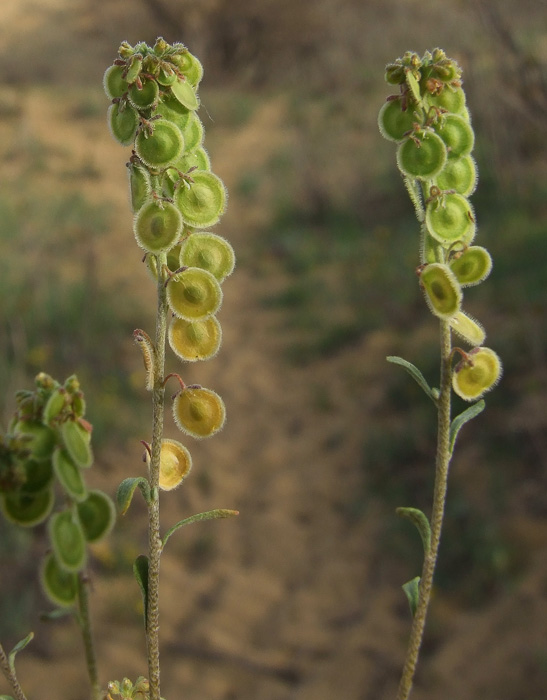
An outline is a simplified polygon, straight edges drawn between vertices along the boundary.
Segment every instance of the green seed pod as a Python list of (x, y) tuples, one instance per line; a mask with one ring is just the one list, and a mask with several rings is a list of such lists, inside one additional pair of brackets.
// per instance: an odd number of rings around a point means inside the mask
[(183, 52), (170, 57), (170, 59), (184, 75), (193, 87), (198, 85), (202, 78), (203, 74), (203, 68), (199, 60), (192, 54), (186, 50)]
[(403, 84), (405, 81), (405, 72), (403, 66), (397, 63), (386, 66), (385, 75), (385, 79), (388, 84), (397, 85)]
[(423, 229), (420, 245), (420, 261), (422, 264), (429, 263), (436, 263), (439, 259), (437, 252), (440, 245), (438, 241), (430, 236), (426, 229)]
[(94, 543), (105, 537), (112, 529), (115, 522), (116, 512), (114, 503), (106, 494), (99, 490), (91, 490), (88, 495), (87, 499), (77, 504), (78, 516), (87, 542)]
[(130, 192), (131, 206), (134, 213), (138, 212), (140, 209), (149, 198), (151, 193), (151, 187), (150, 176), (147, 169), (138, 165), (130, 164), (128, 169)]
[(125, 78), (128, 84), (132, 84), (137, 78), (141, 70), (142, 66), (142, 56), (137, 54), (132, 57), (130, 65)]
[(159, 202), (152, 200), (141, 208), (136, 215), (134, 221), (134, 234), (139, 246), (146, 251), (155, 255), (170, 250), (178, 241), (182, 232), (183, 226), (182, 216), (176, 206), (166, 201)]
[(54, 452), (53, 457), (53, 467), (56, 476), (62, 487), (67, 494), (77, 502), (84, 500), (87, 496), (87, 489), (80, 470), (64, 449), (57, 447)]
[(193, 168), (198, 170), (209, 171), (211, 167), (209, 156), (203, 146), (200, 146), (190, 153), (185, 153), (177, 163), (177, 168), (183, 172), (187, 172)]
[(106, 71), (103, 78), (103, 84), (106, 95), (111, 100), (122, 97), (122, 96), (128, 89), (128, 83), (122, 76), (124, 70), (124, 66), (112, 65)]
[(442, 190), (452, 190), (468, 198), (474, 192), (477, 182), (477, 172), (475, 162), (471, 155), (460, 158), (449, 158), (446, 163), (443, 169), (436, 178), (436, 184)]
[(168, 439), (163, 439), (161, 448), (160, 463), (159, 486), (162, 490), (169, 491), (179, 486), (190, 471), (192, 466), (192, 461), (190, 453), (186, 447), (176, 440)]
[(469, 201), (460, 194), (446, 194), (426, 206), (426, 223), (429, 233), (446, 248), (456, 241), (462, 241), (467, 244), (471, 242), (475, 234), (476, 229), (473, 211)]
[(68, 420), (61, 425), (60, 430), (63, 444), (72, 460), (81, 468), (87, 468), (91, 466), (93, 461), (93, 456), (90, 442), (91, 438), (91, 427), (89, 430), (83, 425), (81, 420)]
[(180, 261), (180, 266), (197, 267), (209, 271), (220, 283), (233, 272), (235, 264), (235, 255), (232, 246), (223, 238), (215, 234), (206, 232), (195, 232), (185, 240), (181, 246)]
[(152, 107), (157, 101), (159, 97), (159, 88), (157, 82), (152, 79), (146, 79), (141, 82), (141, 86), (140, 90), (136, 82), (129, 88), (128, 95), (131, 104), (138, 110), (143, 110)]
[(14, 433), (23, 435), (25, 439), (25, 445), (28, 449), (32, 457), (37, 460), (46, 460), (51, 457), (55, 444), (55, 433), (48, 427), (37, 421), (27, 420), (17, 422), (14, 428)]
[(168, 336), (170, 347), (177, 356), (184, 361), (191, 362), (210, 359), (215, 356), (221, 346), (222, 334), (220, 323), (213, 315), (201, 320), (189, 321), (173, 317), (169, 327)]
[(426, 300), (433, 314), (438, 317), (444, 320), (448, 320), (454, 316), (460, 309), (462, 297), (461, 289), (455, 276), (447, 265), (439, 263), (433, 263), (425, 266), (421, 272), (420, 277), (420, 283), (424, 291)]
[(194, 89), (190, 81), (186, 80), (177, 79), (170, 87), (172, 95), (181, 103), (181, 105), (190, 110), (196, 110), (199, 106), (199, 101)]
[(460, 311), (455, 316), (450, 319), (450, 326), (457, 334), (472, 346), (475, 347), (482, 345), (485, 339), (486, 334), (482, 326), (477, 321), (467, 314)]
[(429, 104), (440, 109), (453, 114), (461, 114), (464, 112), (466, 104), (466, 99), (464, 91), (461, 87), (454, 88), (449, 85), (445, 85), (441, 92), (435, 95), (429, 94), (427, 100)]
[(220, 396), (210, 389), (188, 387), (176, 395), (173, 405), (173, 413), (176, 424), (182, 432), (199, 439), (212, 436), (223, 427), (225, 420), (225, 406)]
[[(180, 242), (167, 252), (167, 267), (173, 272), (179, 268)], [(147, 267), (153, 279), (157, 282), (157, 258), (153, 255), (146, 255), (146, 261)]]
[(184, 140), (181, 131), (176, 125), (169, 121), (164, 119), (160, 119), (153, 122), (153, 133), (150, 134), (143, 130), (138, 134), (135, 143), (135, 149), (137, 154), (148, 167), (155, 168), (163, 168), (173, 164), (182, 154), (184, 147)]
[(469, 122), (465, 117), (455, 114), (448, 114), (441, 119), (440, 123), (436, 128), (437, 133), (442, 139), (447, 147), (448, 158), (460, 158), (470, 154), (474, 145), (474, 132)]
[(58, 386), (51, 394), (43, 409), (42, 419), (44, 423), (50, 424), (56, 420), (60, 416), (67, 405), (68, 394), (65, 388)]
[(222, 302), (222, 291), (216, 278), (208, 271), (193, 266), (171, 277), (167, 286), (167, 297), (168, 303), (175, 316), (190, 321), (202, 319), (217, 312)]
[(218, 222), (225, 208), (226, 202), (226, 190), (220, 178), (208, 171), (195, 171), (190, 174), (193, 182), (187, 186), (180, 186), (175, 194), (175, 203), (181, 212), (183, 219), (187, 225), (197, 228), (206, 228)]
[(8, 521), (23, 527), (32, 527), (43, 522), (48, 517), (52, 510), (54, 503), (54, 493), (52, 488), (48, 488), (36, 493), (27, 493), (22, 490), (7, 493), (0, 495), (0, 508)]
[(453, 259), (450, 263), (450, 267), (462, 287), (477, 285), (488, 277), (492, 268), (492, 260), (490, 255), (486, 249), (480, 246), (472, 246), (467, 248)]
[(85, 398), (83, 392), (79, 391), (72, 396), (72, 402), (71, 406), (73, 412), (78, 419), (84, 416), (86, 411), (86, 403)]
[(74, 513), (68, 510), (53, 514), (48, 523), (48, 530), (53, 552), (58, 565), (63, 570), (69, 572), (76, 572), (81, 570), (85, 566), (86, 558), (86, 544), (81, 525)]
[(182, 131), (189, 121), (192, 111), (183, 106), (174, 96), (169, 93), (163, 93), (154, 111), (154, 116), (160, 115), (165, 119), (175, 123)]
[(24, 475), (24, 483), (21, 487), (21, 491), (25, 493), (36, 493), (47, 488), (52, 484), (53, 478), (53, 468), (51, 459), (38, 461), (30, 459), (21, 464)]
[(136, 110), (129, 104), (122, 102), (118, 102), (110, 106), (108, 110), (108, 123), (113, 136), (122, 146), (128, 146), (133, 143), (139, 124), (139, 116)]
[(399, 142), (403, 140), (406, 134), (413, 129), (413, 125), (417, 118), (412, 108), (408, 107), (404, 112), (402, 109), (402, 99), (393, 99), (385, 103), (380, 110), (378, 117), (379, 130), (383, 137), (391, 141)]
[(169, 86), (173, 84), (177, 80), (177, 76), (174, 69), (161, 66), (158, 73), (157, 80), (160, 85), (165, 86)]
[(55, 559), (54, 555), (50, 552), (45, 558), (42, 565), (40, 575), (40, 580), (42, 588), (46, 596), (56, 605), (63, 607), (70, 607), (76, 603), (78, 587), (77, 578), (76, 574), (67, 572), (60, 568)]
[(501, 377), (502, 369), (500, 360), (496, 353), (489, 348), (479, 347), (469, 352), (469, 361), (464, 359), (454, 368), (453, 381), (453, 389), (461, 398), (467, 401), (473, 401), (479, 398), (486, 392), (492, 389)]
[(397, 160), (398, 166), (402, 172), (410, 178), (431, 179), (441, 171), (445, 164), (447, 157), (447, 152), (446, 147), (442, 139), (436, 134), (428, 131), (421, 140), (417, 143), (412, 139), (407, 139), (401, 143), (397, 151)]
[(194, 112), (190, 112), (190, 117), (182, 132), (184, 140), (185, 147), (184, 151), (185, 155), (190, 153), (196, 149), (202, 144), (204, 133), (203, 125), (201, 121)]

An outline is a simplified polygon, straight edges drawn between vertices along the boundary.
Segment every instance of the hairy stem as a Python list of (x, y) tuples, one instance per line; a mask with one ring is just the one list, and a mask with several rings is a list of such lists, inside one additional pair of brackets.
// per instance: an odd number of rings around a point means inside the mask
[(448, 321), (440, 321), (441, 349), (441, 382), (438, 403), (438, 426), (435, 481), (431, 523), (431, 543), (429, 551), (425, 553), (424, 562), (420, 581), (418, 605), (414, 616), (403, 670), (396, 700), (406, 700), (410, 695), (424, 633), (426, 618), (431, 595), (433, 580), (439, 549), (446, 497), (449, 464), (451, 455), (449, 446), (451, 402), (451, 331)]
[(81, 571), (78, 575), (78, 619), (81, 629), (85, 652), (86, 662), (91, 688), (91, 692), (92, 700), (101, 700), (102, 693), (98, 677), (96, 657), (90, 622), (88, 598), (88, 581), (85, 573)]
[(14, 671), (10, 666), (8, 658), (1, 644), (0, 645), (0, 667), (6, 678), (10, 684), (15, 694), (16, 700), (27, 700), (27, 699), (18, 681)]
[(160, 529), (159, 488), (160, 457), (163, 433), (164, 403), (165, 390), (164, 383), (165, 346), (168, 309), (164, 277), (162, 273), (163, 267), (166, 263), (166, 253), (157, 256), (158, 283), (157, 288), (158, 295), (155, 344), (156, 348), (156, 362), (154, 374), (153, 403), (153, 428), (150, 467), (150, 477), (151, 497), (149, 507), (149, 525), (148, 529), (149, 551), (149, 567), (147, 609), (147, 645), (150, 691), (150, 700), (160, 700), (159, 626), (159, 579), (162, 544)]

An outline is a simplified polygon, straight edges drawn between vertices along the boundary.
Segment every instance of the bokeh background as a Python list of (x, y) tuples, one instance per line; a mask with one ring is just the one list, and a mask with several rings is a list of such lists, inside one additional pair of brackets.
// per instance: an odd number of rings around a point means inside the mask
[[(434, 597), (415, 692), (419, 700), (529, 700), (547, 696), (547, 138), (547, 6), (544, 0), (275, 0), (4, 0), (0, 11), (0, 421), (4, 428), (13, 409), (13, 393), (42, 369), (61, 379), (77, 371), (88, 399), (97, 459), (89, 481), (113, 495), (120, 480), (143, 472), (141, 439), (149, 438), (149, 397), (144, 390), (142, 360), (131, 336), (137, 326), (152, 331), (156, 295), (132, 235), (125, 168), (128, 152), (113, 141), (106, 126), (102, 76), (122, 41), (182, 41), (204, 62), (201, 115), (213, 169), (229, 186), (229, 208), (216, 230), (233, 242), (239, 260), (235, 274), (224, 284), (223, 348), (215, 360), (183, 369), (184, 380), (215, 388), (226, 400), (229, 421), (220, 436), (190, 445), (195, 469), (183, 488), (162, 498), (164, 527), (193, 512), (221, 506), (240, 509), (239, 519), (194, 525), (171, 539), (162, 563), (162, 694), (167, 698), (226, 700), (382, 700), (394, 697), (409, 628), (409, 611), (400, 585), (420, 572), (421, 554), (417, 532), (393, 513), (400, 504), (429, 510), (435, 442), (434, 407), (401, 369), (387, 364), (384, 356), (397, 353), (418, 365), (433, 384), (438, 376), (437, 326), (421, 297), (414, 272), (418, 259), (417, 224), (395, 165), (394, 148), (377, 133), (376, 114), (391, 89), (383, 81), (384, 65), (410, 49), (420, 52), (440, 46), (461, 63), (476, 136), (480, 185), (473, 199), (479, 226), (477, 242), (491, 250), (495, 267), (487, 283), (466, 292), (466, 308), (486, 325), (488, 344), (504, 359), (504, 379), (487, 400), (487, 410), (462, 431), (451, 470), (447, 518)], [(38, 617), (47, 606), (36, 583), (36, 564), (48, 543), (42, 530), (22, 533), (0, 522), (0, 638), (7, 648), (33, 628), (37, 638), (18, 659), (19, 674), (29, 697), (87, 698), (86, 679), (75, 626), (68, 620), (45, 624)], [(145, 512), (137, 498), (107, 545), (96, 547), (90, 567), (102, 682), (146, 673), (139, 590), (131, 575), (132, 560), (145, 548)]]

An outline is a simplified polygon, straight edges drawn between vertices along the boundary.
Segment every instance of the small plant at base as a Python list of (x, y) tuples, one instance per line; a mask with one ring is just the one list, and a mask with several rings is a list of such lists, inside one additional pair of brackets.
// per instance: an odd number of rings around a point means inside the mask
[[(421, 535), (424, 551), (422, 574), (404, 584), (403, 589), (408, 599), (413, 619), (397, 700), (406, 700), (410, 695), (425, 627), (441, 534), (447, 488), (448, 468), (460, 428), (484, 409), (483, 395), (494, 387), (501, 375), (501, 363), (495, 351), (481, 346), (486, 336), (482, 326), (460, 309), (463, 299), (462, 288), (480, 283), (488, 276), (492, 263), (489, 253), (483, 247), (470, 245), (476, 233), (475, 216), (468, 198), (476, 186), (476, 167), (471, 155), (474, 139), (461, 82), (461, 68), (439, 48), (420, 57), (411, 51), (386, 67), (386, 82), (399, 88), (398, 94), (390, 96), (378, 115), (380, 131), (384, 137), (397, 143), (397, 162), (421, 227), (419, 279), (427, 304), (440, 323), (440, 387), (431, 388), (422, 374), (414, 365), (398, 357), (386, 358), (407, 370), (434, 403), (438, 412), (438, 424), (434, 491), (431, 521), (418, 509), (405, 507), (397, 509), (399, 515), (412, 521)], [(459, 415), (451, 419), (452, 390), (465, 400), (475, 402)], [(452, 347), (452, 330), (472, 347), (467, 351)], [(461, 355), (461, 360), (455, 365), (455, 354)]]

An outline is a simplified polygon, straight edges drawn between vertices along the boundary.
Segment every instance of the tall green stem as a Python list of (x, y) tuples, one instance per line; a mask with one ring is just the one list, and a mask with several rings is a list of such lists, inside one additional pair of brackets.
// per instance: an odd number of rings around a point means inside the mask
[(410, 694), (423, 638), (427, 613), (430, 600), (440, 541), (444, 514), (449, 465), (451, 455), (449, 442), (451, 414), (451, 330), (448, 322), (440, 321), (441, 350), (441, 371), (440, 394), (438, 400), (438, 425), (435, 482), (431, 522), (431, 543), (429, 551), (425, 553), (424, 562), (420, 581), (418, 605), (413, 620), (404, 666), (396, 700), (407, 700)]
[(89, 613), (88, 594), (88, 584), (85, 572), (81, 571), (78, 575), (78, 619), (81, 629), (85, 652), (86, 662), (92, 693), (92, 700), (101, 700), (102, 693), (98, 677), (96, 657), (92, 633)]
[(150, 478), (151, 496), (149, 507), (149, 524), (148, 531), (149, 553), (149, 574), (148, 581), (146, 634), (147, 644), (150, 691), (150, 700), (160, 700), (159, 626), (159, 579), (162, 544), (160, 529), (159, 486), (160, 459), (163, 431), (165, 386), (164, 381), (165, 349), (168, 309), (163, 269), (166, 264), (166, 255), (162, 254), (157, 257), (158, 280), (157, 289), (158, 297), (155, 340), (156, 356), (153, 395), (153, 428), (149, 480)]

